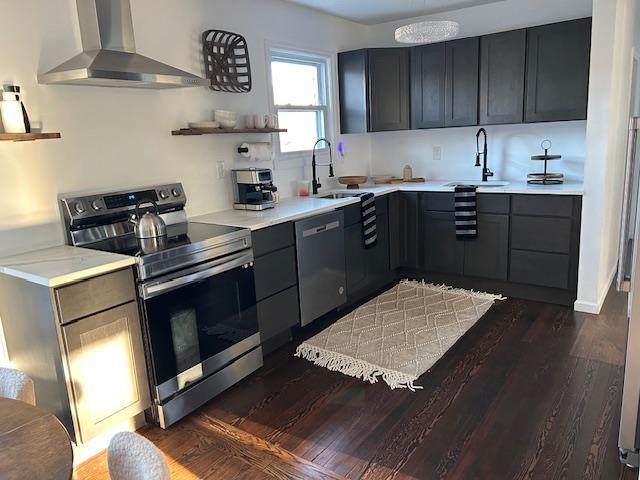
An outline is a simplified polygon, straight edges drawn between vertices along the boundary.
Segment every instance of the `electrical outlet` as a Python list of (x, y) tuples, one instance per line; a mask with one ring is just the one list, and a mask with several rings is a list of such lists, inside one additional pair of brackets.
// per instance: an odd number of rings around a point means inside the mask
[(218, 161), (217, 164), (217, 178), (220, 179), (224, 179), (225, 177), (225, 163), (222, 161)]
[(433, 147), (433, 160), (436, 161), (441, 161), (442, 159), (442, 147), (440, 146), (437, 146)]

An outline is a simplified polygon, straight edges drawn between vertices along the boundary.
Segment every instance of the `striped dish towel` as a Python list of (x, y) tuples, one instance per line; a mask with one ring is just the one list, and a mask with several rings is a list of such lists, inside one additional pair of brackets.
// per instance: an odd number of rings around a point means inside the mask
[(473, 239), (477, 238), (477, 223), (476, 200), (476, 186), (457, 186), (455, 189), (455, 209), (456, 231), (456, 238), (459, 240)]
[(366, 249), (373, 248), (377, 243), (377, 219), (375, 201), (375, 195), (372, 193), (364, 193), (360, 195), (361, 201), (361, 213), (363, 229), (363, 236), (364, 246)]

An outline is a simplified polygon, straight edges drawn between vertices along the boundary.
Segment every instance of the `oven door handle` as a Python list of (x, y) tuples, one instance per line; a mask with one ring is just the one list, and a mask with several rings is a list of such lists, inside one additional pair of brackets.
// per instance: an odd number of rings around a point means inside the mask
[(162, 294), (211, 277), (218, 274), (243, 266), (248, 267), (253, 265), (253, 253), (250, 251), (249, 253), (243, 252), (225, 258), (223, 262), (208, 268), (164, 281), (161, 280), (156, 283), (141, 286), (141, 295), (144, 300), (150, 299)]

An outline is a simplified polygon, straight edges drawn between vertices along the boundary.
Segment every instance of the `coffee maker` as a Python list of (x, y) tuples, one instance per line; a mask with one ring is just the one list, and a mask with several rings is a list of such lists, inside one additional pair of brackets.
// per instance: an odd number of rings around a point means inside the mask
[(232, 170), (232, 179), (234, 194), (234, 209), (241, 210), (250, 210), (259, 211), (275, 207), (274, 194), (278, 189), (273, 185), (273, 178), (271, 169), (250, 168), (248, 169), (242, 169)]

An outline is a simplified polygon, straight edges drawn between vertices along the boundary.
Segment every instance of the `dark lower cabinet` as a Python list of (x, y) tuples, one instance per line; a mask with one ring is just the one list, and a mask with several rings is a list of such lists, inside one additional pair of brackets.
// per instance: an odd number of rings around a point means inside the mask
[[(385, 212), (378, 215), (377, 222), (378, 240), (375, 246), (368, 249), (364, 247), (362, 221), (345, 226), (345, 257), (347, 284), (347, 304), (350, 305), (357, 302), (379, 289), (392, 282), (395, 276), (390, 267), (389, 218)], [(347, 207), (347, 209), (360, 209), (359, 205), (354, 207)], [(387, 199), (383, 197), (385, 204)]]
[(411, 48), (411, 129), (420, 129), (444, 127), (445, 121), (445, 43), (438, 43)]
[(419, 193), (415, 192), (397, 192), (389, 195), (389, 231), (390, 253), (390, 265), (392, 270), (396, 270), (400, 268), (407, 268), (416, 269), (419, 267), (418, 248)]
[(467, 276), (507, 281), (508, 277), (509, 243), (509, 215), (478, 214), (478, 238), (465, 241), (463, 274)]
[(425, 271), (458, 275), (462, 275), (464, 266), (464, 254), (465, 242), (456, 240), (455, 216), (454, 212), (422, 211), (419, 246), (423, 259), (422, 264)]
[(591, 18), (582, 19), (541, 26), (528, 29), (526, 111), (525, 118), (526, 122), (537, 122), (586, 119), (587, 112), (591, 33)]
[[(576, 298), (582, 198), (577, 196), (489, 194), (479, 194), (477, 198), (478, 224), (478, 238), (462, 241), (456, 239), (454, 203), (454, 193), (419, 193), (418, 239), (417, 244), (418, 265), (414, 266), (393, 249), (403, 249), (403, 242), (395, 243), (393, 229), (398, 229), (398, 235), (402, 235), (401, 222), (391, 221), (391, 258), (395, 259), (402, 274), (448, 285), (492, 291), (509, 296), (572, 305)], [(402, 218), (414, 209), (410, 205), (406, 212), (395, 213), (390, 207), (390, 218)], [(398, 199), (389, 202), (400, 210), (408, 207)]]
[(525, 77), (526, 39), (526, 29), (483, 36), (480, 40), (481, 49), (480, 62), (480, 93), (479, 97), (480, 125), (498, 124), (522, 123), (524, 110)]
[(407, 49), (401, 48), (384, 48), (382, 49), (370, 49), (368, 58), (369, 102), (370, 115), (369, 120), (370, 131), (376, 132), (381, 131), (406, 130), (410, 128), (409, 81), (409, 53)]
[(445, 87), (445, 126), (449, 127), (458, 126), (470, 126), (478, 124), (478, 99), (479, 77), (479, 37), (471, 37), (445, 43), (445, 70), (446, 74)]
[(252, 233), (252, 241), (254, 253), (254, 271), (256, 291), (258, 320), (263, 350), (265, 354), (270, 352), (291, 340), (291, 327), (300, 324), (300, 318), (297, 283), (297, 270), (293, 230), (293, 224), (289, 222), (272, 227), (259, 230)]

